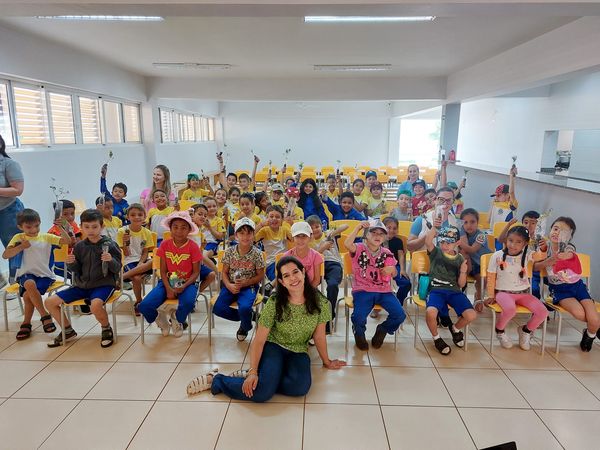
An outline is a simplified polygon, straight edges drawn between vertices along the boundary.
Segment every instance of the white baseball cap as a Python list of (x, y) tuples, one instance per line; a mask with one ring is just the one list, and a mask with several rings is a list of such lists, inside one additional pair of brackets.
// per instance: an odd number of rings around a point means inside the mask
[(248, 226), (252, 228), (252, 230), (255, 230), (256, 225), (255, 224), (252, 220), (246, 217), (242, 217), (244, 218), (239, 219), (235, 224), (234, 232), (237, 232), (240, 228), (244, 226)]
[(312, 230), (310, 226), (307, 222), (303, 221), (299, 221), (299, 222), (294, 223), (291, 228), (291, 233), (292, 237), (294, 237), (303, 234), (310, 237), (312, 234)]

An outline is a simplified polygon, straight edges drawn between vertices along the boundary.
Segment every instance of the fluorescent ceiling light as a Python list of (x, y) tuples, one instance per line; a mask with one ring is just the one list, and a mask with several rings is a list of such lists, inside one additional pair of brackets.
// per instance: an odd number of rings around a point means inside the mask
[(420, 22), (433, 21), (436, 16), (305, 16), (304, 19), (305, 23), (353, 23), (376, 22)]
[(353, 65), (314, 65), (314, 70), (323, 71), (386, 71), (391, 70), (392, 66), (391, 64), (357, 64)]
[(157, 68), (161, 68), (190, 69), (215, 70), (227, 70), (233, 67), (231, 64), (208, 64), (202, 63), (180, 62), (156, 62), (151, 65)]
[(137, 21), (141, 22), (156, 21), (163, 21), (165, 18), (158, 16), (126, 16), (104, 15), (60, 15), (56, 16), (36, 16), (36, 18), (41, 19), (69, 20), (80, 21)]

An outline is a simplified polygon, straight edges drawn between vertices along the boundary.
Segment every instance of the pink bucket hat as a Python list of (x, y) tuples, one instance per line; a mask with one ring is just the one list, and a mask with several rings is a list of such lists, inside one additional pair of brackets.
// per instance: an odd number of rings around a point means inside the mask
[(193, 222), (189, 212), (185, 211), (175, 211), (162, 220), (161, 225), (166, 228), (170, 228), (170, 224), (174, 219), (178, 219), (183, 220), (188, 223), (191, 229), (189, 235), (193, 235), (198, 234), (199, 230), (198, 226)]

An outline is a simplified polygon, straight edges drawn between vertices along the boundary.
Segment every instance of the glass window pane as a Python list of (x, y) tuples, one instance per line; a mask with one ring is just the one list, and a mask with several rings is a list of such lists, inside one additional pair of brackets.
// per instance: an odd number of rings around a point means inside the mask
[(75, 144), (75, 137), (72, 104), (72, 99), (70, 95), (66, 95), (54, 93), (49, 93), (50, 105), (50, 109), (54, 142), (56, 144)]
[(14, 141), (12, 132), (10, 112), (8, 102), (8, 94), (7, 85), (4, 83), (0, 83), (0, 134), (3, 138), (7, 147), (14, 147)]
[(46, 118), (44, 96), (40, 88), (28, 88), (15, 86), (13, 89), (16, 115), (16, 122), (20, 145), (48, 145), (48, 131)]
[(174, 142), (173, 113), (174, 112), (166, 110), (160, 109), (161, 134), (162, 142), (165, 143)]
[(104, 113), (104, 124), (106, 131), (106, 143), (111, 144), (122, 143), (123, 141), (121, 121), (121, 105), (122, 104), (108, 101), (103, 101)]
[(83, 141), (84, 144), (100, 144), (101, 142), (100, 124), (99, 115), (99, 104), (98, 99), (79, 97)]
[(123, 107), (124, 122), (125, 134), (125, 142), (141, 142), (140, 124), (139, 113), (140, 108), (139, 105), (130, 105), (124, 104)]

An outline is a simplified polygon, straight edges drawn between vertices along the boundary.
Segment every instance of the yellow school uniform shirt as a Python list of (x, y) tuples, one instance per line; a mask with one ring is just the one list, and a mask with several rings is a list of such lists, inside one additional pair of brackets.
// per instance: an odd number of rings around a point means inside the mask
[(261, 221), (263, 221), (267, 219), (267, 213), (264, 211), (259, 211), (261, 210), (257, 207), (255, 207), (254, 215), (256, 215), (260, 217), (261, 219)]
[(22, 251), (22, 260), (21, 267), (17, 268), (16, 275), (17, 278), (24, 274), (29, 274), (41, 277), (45, 277), (55, 279), (55, 276), (49, 267), (49, 263), (52, 250), (52, 246), (56, 246), (60, 245), (60, 237), (49, 233), (40, 233), (34, 237), (27, 236), (25, 233), (17, 233), (9, 242), (7, 248), (15, 247), (17, 243), (29, 241), (30, 247)]
[(279, 206), (283, 208), (285, 211), (286, 206), (284, 197), (282, 196), (279, 200), (275, 201), (271, 199), (271, 205), (274, 206)]
[(358, 203), (362, 203), (368, 205), (370, 200), (372, 199), (371, 193), (365, 189), (366, 190), (363, 190), (360, 196), (355, 196), (355, 202)]
[(130, 237), (128, 249), (130, 254), (124, 257), (124, 265), (139, 261), (144, 249), (152, 249), (154, 246), (154, 240), (151, 231), (144, 227), (137, 231), (131, 230), (129, 226), (119, 228), (117, 233), (116, 240), (117, 243), (120, 248), (124, 248), (123, 239), (124, 235), (128, 232)]
[(265, 253), (267, 257), (267, 265), (274, 263), (276, 259), (276, 254), (287, 252), (287, 242), (292, 240), (290, 227), (287, 223), (283, 223), (276, 232), (269, 226), (265, 226), (258, 231), (255, 236), (255, 241), (257, 242), (262, 240)]
[(170, 206), (160, 211), (158, 208), (151, 208), (148, 213), (147, 218), (147, 223), (150, 230), (157, 233), (158, 239), (162, 239), (165, 231), (168, 231), (168, 229), (162, 226), (161, 221), (170, 214), (175, 211), (175, 207)]
[[(295, 215), (294, 222), (300, 221), (304, 221), (304, 211), (299, 207), (297, 205), (294, 209), (293, 214)], [(284, 209), (284, 214), (287, 214), (287, 205)]]
[[(212, 229), (219, 233), (225, 233), (225, 224), (222, 218), (216, 216), (211, 219), (209, 219), (209, 223)], [(209, 243), (215, 243), (219, 241), (209, 230), (207, 227), (204, 226), (200, 229), (204, 237), (204, 242)]]
[[(257, 214), (253, 214), (247, 218), (251, 219), (256, 225), (257, 225), (263, 221), (260, 216), (256, 215)], [(234, 217), (233, 224), (243, 217), (247, 217), (241, 212), (243, 211), (238, 211)]]
[(191, 200), (199, 202), (202, 202), (203, 198), (210, 195), (210, 191), (205, 189), (200, 188), (196, 190), (194, 190), (190, 188), (188, 188), (183, 192), (181, 200)]
[(103, 223), (104, 228), (101, 234), (107, 236), (114, 241), (116, 241), (118, 231), (122, 226), (122, 221), (116, 216), (112, 216), (110, 219), (104, 218)]

